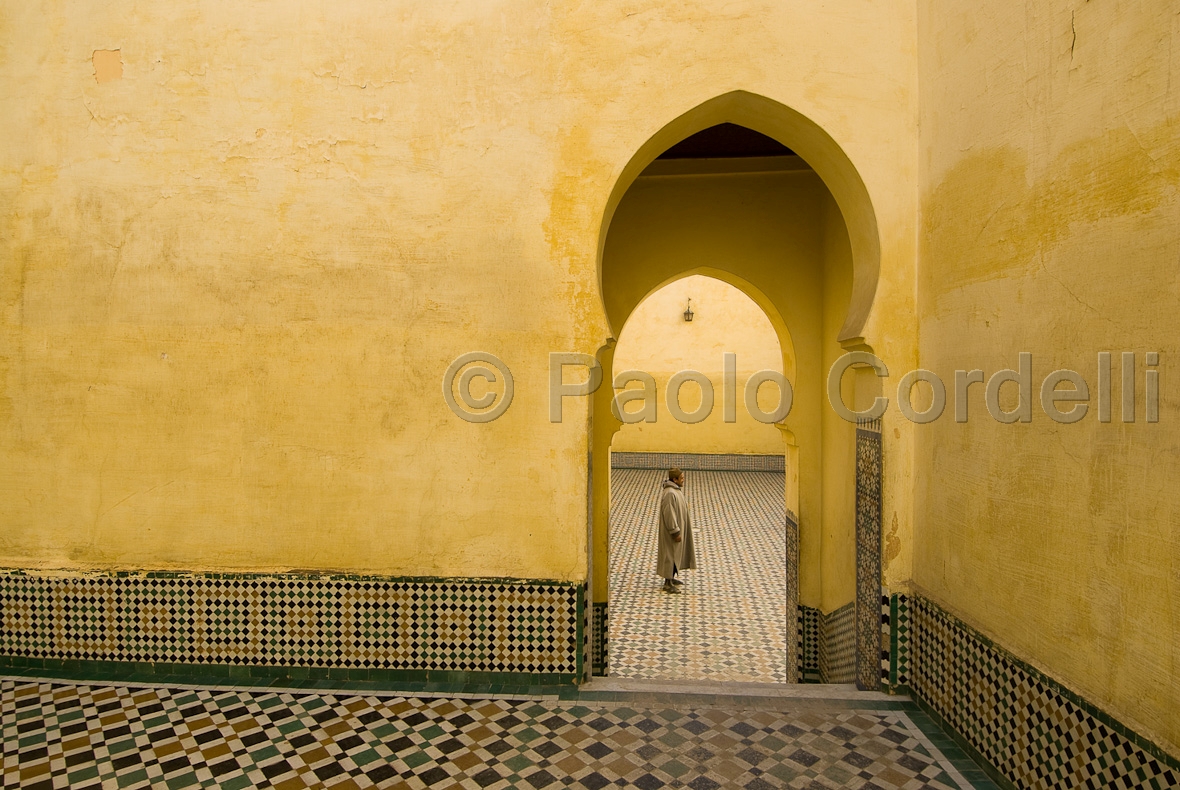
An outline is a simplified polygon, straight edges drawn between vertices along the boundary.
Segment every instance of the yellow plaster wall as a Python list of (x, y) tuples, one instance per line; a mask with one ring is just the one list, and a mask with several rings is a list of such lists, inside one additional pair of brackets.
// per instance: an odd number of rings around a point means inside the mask
[[(1033, 353), (1034, 400), (1044, 374), (1062, 366), (1080, 372), (1091, 386), (1090, 414), (1074, 425), (1055, 424), (1034, 404), (1031, 424), (998, 425), (983, 410), (982, 386), (973, 386), (967, 424), (946, 417), (917, 431), (915, 583), (938, 602), (1134, 728), (1180, 755), (1180, 430), (1180, 406), (1172, 368), (1180, 355), (1180, 61), (1165, 54), (1180, 47), (1180, 17), (1172, 3), (992, 2), (923, 0), (919, 20), (921, 87), (921, 363), (951, 384), (955, 368), (1013, 369), (1022, 350)], [(1121, 423), (1118, 353), (1135, 351), (1138, 361), (1138, 423)], [(1113, 421), (1104, 425), (1096, 419), (1097, 354), (1114, 351)], [(1159, 424), (1144, 423), (1144, 354), (1161, 352)]]
[[(648, 296), (630, 316), (617, 343), (614, 360), (614, 375), (630, 370), (646, 372), (656, 379), (656, 423), (642, 422), (622, 425), (611, 446), (613, 451), (760, 454), (784, 454), (780, 431), (772, 424), (764, 424), (751, 417), (744, 403), (744, 387), (751, 374), (763, 370), (783, 371), (783, 357), (773, 325), (759, 306), (734, 286), (710, 277), (694, 275), (675, 281)], [(683, 370), (695, 370), (707, 376), (712, 383), (714, 404), (709, 416), (699, 423), (687, 424), (674, 419), (666, 407), (669, 377)], [(736, 423), (724, 422), (723, 354), (735, 353), (737, 364), (737, 398)], [(680, 406), (685, 412), (692, 413), (701, 405), (701, 390), (694, 384), (685, 384), (681, 391)], [(771, 413), (778, 404), (777, 388), (771, 383), (759, 388), (759, 408)], [(690, 298), (694, 313), (693, 322), (685, 322), (682, 316)]]
[[(746, 90), (812, 119), (853, 162), (870, 197), (879, 238), (881, 281), (865, 335), (889, 348), (908, 349), (913, 335), (882, 331), (891, 315), (912, 313), (916, 89), (914, 9), (900, 0), (808, 10), (759, 2), (547, 5), (519, 0), (466, 4), (357, 2), (324, 5), (113, 2), (92, 7), (45, 0), (0, 8), (0, 101), (6, 122), (0, 153), (0, 565), (44, 568), (333, 569), (399, 574), (586, 578), (588, 399), (570, 399), (559, 425), (547, 421), (548, 352), (596, 352), (610, 335), (599, 289), (597, 253), (607, 199), (634, 153), (672, 119), (724, 93)], [(463, 423), (442, 404), (439, 379), (451, 359), (472, 349), (497, 353), (514, 371), (516, 399), (506, 416), (488, 426)], [(886, 495), (908, 523), (907, 492), (892, 486)]]

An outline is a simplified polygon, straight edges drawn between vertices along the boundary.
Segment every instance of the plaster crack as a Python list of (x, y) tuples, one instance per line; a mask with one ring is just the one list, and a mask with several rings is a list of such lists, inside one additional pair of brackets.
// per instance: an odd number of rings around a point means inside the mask
[(168, 482), (156, 485), (144, 490), (134, 492), (121, 499), (106, 510), (100, 513), (96, 522), (111, 512), (125, 502), (134, 497), (139, 495), (148, 493), (157, 489), (174, 483), (177, 480), (170, 480)]
[[(1151, 160), (1156, 167), (1156, 172), (1158, 173), (1159, 158), (1150, 150), (1145, 146), (1139, 136), (1129, 123), (1124, 120), (1123, 126), (1135, 141), (1141, 152)], [(1127, 114), (1123, 112), (1123, 117)]]
[(1040, 269), (1058, 284), (1064, 292), (1070, 296), (1073, 300), (1095, 316), (1109, 323), (1114, 323), (1107, 315), (1092, 305), (1082, 299), (1068, 287), (1062, 279), (1049, 270), (1045, 263), (1043, 255), (1040, 260)]
[(976, 237), (975, 242), (978, 243), (981, 238), (993, 219), (1003, 210), (1006, 208), (1006, 201), (1002, 201), (987, 217), (980, 227)]
[(1073, 66), (1074, 53), (1077, 39), (1076, 26), (1076, 11), (1071, 11), (1071, 32), (1072, 36), (1070, 48), (1070, 65)]

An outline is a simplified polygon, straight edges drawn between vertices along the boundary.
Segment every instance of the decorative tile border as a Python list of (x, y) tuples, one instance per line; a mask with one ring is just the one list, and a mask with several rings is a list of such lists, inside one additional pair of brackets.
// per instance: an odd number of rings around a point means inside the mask
[(785, 457), (780, 455), (702, 454), (638, 452), (611, 452), (611, 468), (650, 469), (666, 470), (675, 467), (688, 471), (764, 471), (783, 472), (785, 468)]
[(855, 606), (852, 601), (826, 615), (820, 614), (819, 667), (821, 682), (828, 683), (851, 683), (856, 681), (856, 651)]
[(881, 677), (883, 690), (892, 690), (909, 686), (909, 670), (911, 635), (909, 595), (901, 594), (890, 594), (886, 588), (882, 588), (881, 630), (882, 634)]
[(799, 660), (797, 664), (800, 683), (851, 683), (856, 681), (855, 626), (855, 604), (851, 602), (826, 615), (820, 609), (801, 605), (797, 607), (799, 622)]
[(858, 421), (856, 433), (856, 612), (856, 682), (861, 689), (877, 689), (879, 684), (881, 640), (880, 601), (881, 578), (882, 446), (881, 424), (879, 420)]
[(799, 534), (798, 519), (795, 513), (789, 508), (785, 512), (785, 597), (787, 648), (786, 654), (787, 682), (796, 683), (802, 682), (803, 676), (801, 665), (802, 655), (802, 639), (792, 639), (791, 635), (797, 634), (802, 635), (802, 623), (798, 604), (799, 590), (798, 557), (799, 549)]
[[(910, 629), (909, 687), (915, 699), (951, 730), (995, 772), (998, 782), (1032, 790), (1053, 790), (1069, 788), (1175, 788), (1180, 786), (1180, 763), (1079, 696), (1001, 648), (929, 600), (916, 595), (903, 604), (900, 596), (891, 601), (891, 611), (907, 608)], [(905, 663), (899, 659), (889, 670), (899, 680), (905, 677)], [(899, 637), (907, 630), (900, 615), (896, 630)]]
[(798, 641), (799, 645), (798, 673), (801, 683), (824, 683), (820, 669), (820, 644), (822, 631), (821, 627), (822, 615), (818, 608), (799, 605), (797, 608), (799, 623), (798, 631), (799, 637)]
[(209, 664), (380, 669), (580, 676), (584, 588), (580, 585), (551, 581), (456, 579), (333, 578), (294, 576), (150, 574), (106, 576), (55, 576), (0, 572), (0, 656), (34, 659), (183, 664)]
[(592, 674), (596, 676), (607, 676), (609, 672), (609, 642), (608, 602), (595, 602), (592, 606), (593, 610), (592, 614), (590, 635)]
[(591, 627), (591, 610), (588, 604), (589, 596), (589, 583), (585, 582), (577, 587), (576, 609), (577, 617), (577, 628), (574, 646), (577, 650), (577, 662), (576, 675), (579, 683), (588, 681), (592, 670), (591, 655), (591, 647), (589, 638)]

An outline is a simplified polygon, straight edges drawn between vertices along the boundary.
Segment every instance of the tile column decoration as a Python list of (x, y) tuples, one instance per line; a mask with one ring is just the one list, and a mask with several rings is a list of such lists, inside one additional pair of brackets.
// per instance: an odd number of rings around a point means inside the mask
[(881, 682), (883, 691), (909, 687), (909, 664), (911, 633), (909, 608), (911, 599), (905, 594), (890, 594), (887, 589), (882, 588), (882, 631)]
[(880, 687), (881, 616), (880, 597), (881, 593), (882, 433), (881, 420), (858, 420), (856, 436), (856, 679), (859, 689), (876, 690)]
[(799, 662), (798, 674), (802, 683), (822, 683), (819, 660), (819, 647), (821, 636), (821, 614), (819, 609), (805, 606), (798, 606), (799, 630), (798, 636)]
[(592, 676), (607, 676), (609, 672), (608, 636), (609, 632), (608, 619), (608, 602), (593, 602), (592, 607), (591, 634), (591, 656)]
[(787, 677), (789, 684), (802, 682), (802, 660), (800, 640), (795, 637), (801, 633), (799, 605), (798, 553), (799, 549), (799, 531), (797, 515), (789, 507), (786, 511), (785, 525), (786, 589), (786, 619), (787, 648), (786, 659)]
[(822, 683), (853, 683), (857, 679), (856, 648), (856, 632), (855, 607), (852, 601), (825, 615), (820, 612), (819, 647), (819, 668)]

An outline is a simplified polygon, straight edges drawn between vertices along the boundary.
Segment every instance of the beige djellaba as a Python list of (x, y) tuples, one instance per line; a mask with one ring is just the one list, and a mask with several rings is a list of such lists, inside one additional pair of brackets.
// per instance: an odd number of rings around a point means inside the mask
[[(688, 504), (681, 487), (670, 480), (664, 480), (661, 489), (659, 511), (659, 546), (657, 562), (657, 574), (667, 580), (673, 579), (673, 567), (679, 570), (691, 570), (696, 568), (695, 553), (691, 520)], [(676, 541), (678, 535), (682, 535), (682, 540)]]

